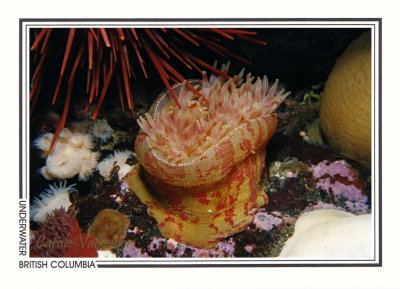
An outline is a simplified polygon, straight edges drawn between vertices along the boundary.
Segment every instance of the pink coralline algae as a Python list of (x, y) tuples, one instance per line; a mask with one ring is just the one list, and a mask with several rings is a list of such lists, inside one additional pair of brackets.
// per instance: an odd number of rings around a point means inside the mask
[(136, 241), (128, 240), (122, 254), (123, 257), (152, 257), (153, 253), (163, 249), (165, 245), (166, 252), (165, 253), (165, 257), (179, 257), (190, 256), (195, 258), (214, 257), (235, 257), (234, 254), (236, 244), (232, 237), (219, 243), (214, 247), (210, 249), (204, 249), (194, 248), (175, 241), (170, 239), (161, 238), (153, 237), (149, 245), (144, 249), (140, 248), (136, 246)]
[(197, 258), (211, 257), (210, 250), (208, 249), (199, 249), (195, 248), (193, 252), (192, 257)]
[(304, 212), (308, 212), (318, 210), (327, 209), (340, 210), (345, 211), (345, 209), (337, 206), (331, 203), (327, 203), (320, 201), (319, 201), (315, 203), (310, 205), (306, 208), (305, 208)]
[(170, 253), (167, 252), (167, 257), (180, 257), (184, 255), (186, 248), (186, 246), (180, 243), (177, 243), (177, 242), (170, 239), (166, 242), (167, 250), (168, 251), (172, 252)]
[(360, 188), (359, 173), (354, 169), (344, 160), (335, 161), (330, 163), (326, 159), (318, 164), (311, 167), (314, 176), (317, 180), (317, 187), (329, 193), (333, 194), (335, 200), (343, 199), (361, 203), (366, 203), (368, 199), (367, 197)]
[(149, 257), (147, 253), (146, 252), (142, 252), (141, 248), (136, 247), (136, 242), (134, 241), (128, 240), (123, 250), (122, 256), (125, 257)]
[(257, 228), (263, 230), (268, 231), (272, 230), (275, 226), (279, 226), (283, 221), (282, 219), (274, 216), (270, 214), (263, 212), (258, 212), (255, 216), (253, 221), (256, 227)]
[(368, 205), (364, 203), (360, 202), (356, 202), (346, 201), (345, 203), (346, 209), (354, 214), (359, 215), (364, 214), (368, 214), (370, 213), (370, 209)]
[(289, 215), (285, 215), (282, 217), (283, 223), (284, 224), (289, 224), (294, 225), (296, 222), (297, 220), (298, 219)]
[(321, 201), (318, 201), (318, 202), (307, 207), (304, 211), (304, 212), (308, 212), (317, 210), (328, 209), (338, 210), (351, 212), (352, 213), (356, 215), (368, 214), (371, 212), (370, 208), (367, 204), (359, 202), (345, 201), (344, 203), (344, 207), (337, 206), (331, 203), (325, 203)]
[(232, 237), (219, 243), (214, 247), (210, 249), (203, 249), (195, 248), (179, 243), (168, 240), (167, 244), (167, 248), (173, 252), (168, 257), (181, 257), (185, 253), (186, 249), (190, 249), (192, 252), (192, 257), (198, 258), (205, 257), (234, 257), (235, 246), (236, 244)]
[(228, 240), (226, 240), (217, 244), (215, 248), (218, 250), (220, 250), (227, 254), (227, 257), (234, 257), (235, 246), (236, 244), (232, 237)]
[(249, 253), (251, 253), (258, 247), (254, 244), (249, 244), (244, 247), (244, 249)]
[(231, 237), (229, 240), (226, 240), (219, 243), (214, 247), (210, 249), (206, 249), (190, 248), (193, 250), (192, 257), (234, 257), (235, 245), (235, 243)]
[(314, 175), (316, 178), (320, 178), (325, 176), (326, 175), (332, 176), (339, 175), (347, 178), (351, 181), (354, 181), (356, 176), (355, 177), (354, 171), (347, 163), (345, 160), (333, 161), (335, 162), (330, 163), (326, 160), (325, 160), (311, 167)]
[(148, 247), (149, 252), (150, 251), (154, 251), (157, 250), (162, 247), (163, 243), (167, 242), (166, 241), (166, 239), (162, 238), (153, 237), (151, 242)]

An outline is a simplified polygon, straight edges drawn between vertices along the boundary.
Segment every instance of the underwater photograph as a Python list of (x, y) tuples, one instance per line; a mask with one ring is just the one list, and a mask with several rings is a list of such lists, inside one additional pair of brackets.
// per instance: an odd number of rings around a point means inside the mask
[(100, 260), (174, 260), (178, 258), (189, 260), (250, 260), (298, 262), (310, 260), (325, 262), (377, 262), (379, 242), (379, 153), (379, 92), (377, 55), (379, 51), (376, 28), (369, 23), (323, 22), (310, 25), (304, 23), (234, 22), (230, 23), (174, 22), (132, 23), (48, 22), (37, 20), (24, 27), (26, 36), (26, 110), (26, 197), (29, 214), (28, 257), (55, 257), (96, 258)]

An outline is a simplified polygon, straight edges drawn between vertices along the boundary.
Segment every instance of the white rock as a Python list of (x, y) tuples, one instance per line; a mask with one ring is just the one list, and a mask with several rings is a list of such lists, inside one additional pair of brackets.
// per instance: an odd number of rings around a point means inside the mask
[(318, 211), (307, 212), (300, 216), (295, 225), (295, 231), (292, 237), (286, 243), (279, 257), (309, 259), (327, 259), (331, 260), (340, 259), (358, 259), (373, 258), (373, 235), (372, 218), (370, 214), (357, 216), (343, 211), (335, 210), (316, 210)]
[(116, 255), (112, 252), (108, 250), (100, 250), (96, 253), (98, 253), (98, 258), (102, 259), (105, 258), (116, 258)]

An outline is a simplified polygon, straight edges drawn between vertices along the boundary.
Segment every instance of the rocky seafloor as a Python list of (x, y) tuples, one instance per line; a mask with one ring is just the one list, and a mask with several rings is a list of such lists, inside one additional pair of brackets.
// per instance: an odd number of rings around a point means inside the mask
[[(344, 157), (326, 143), (318, 128), (318, 112), (319, 98), (324, 86), (316, 78), (313, 86), (307, 78), (304, 83), (294, 83), (295, 90), (278, 111), (278, 131), (271, 139), (267, 147), (267, 156), (265, 166), (265, 178), (262, 185), (269, 198), (268, 203), (259, 209), (252, 223), (243, 231), (227, 238), (211, 249), (199, 249), (190, 247), (165, 238), (161, 235), (155, 219), (147, 213), (147, 207), (139, 201), (135, 194), (118, 175), (120, 167), (116, 165), (110, 175), (109, 179), (105, 179), (97, 170), (89, 180), (84, 182), (74, 178), (68, 180), (68, 184), (76, 183), (77, 192), (70, 194), (70, 201), (78, 211), (76, 216), (81, 232), (87, 233), (97, 214), (106, 209), (113, 209), (129, 218), (129, 226), (125, 237), (119, 245), (109, 250), (117, 257), (278, 257), (286, 241), (292, 236), (297, 218), (304, 212), (327, 208), (350, 212), (357, 215), (371, 213), (371, 174), (370, 169)], [(135, 121), (128, 113), (124, 113), (116, 108), (111, 108), (104, 111), (101, 117), (107, 120), (114, 131), (110, 139), (104, 142), (97, 141), (93, 150), (99, 152), (101, 160), (115, 151), (127, 150), (133, 152), (135, 138), (139, 128)], [(43, 163), (38, 150), (31, 146), (31, 199), (38, 196), (51, 182), (44, 179), (38, 172)], [(45, 122), (32, 127), (32, 139), (44, 131), (54, 132), (55, 126), (50, 122)], [(142, 114), (148, 107), (149, 103), (138, 106), (137, 114)], [(126, 163), (132, 167), (137, 161), (132, 153)], [(31, 220), (31, 231), (38, 231), (41, 225)], [(73, 117), (77, 121), (88, 121), (77, 112)], [(334, 53), (339, 54), (340, 48)], [(345, 47), (347, 39), (342, 46)]]
[[(113, 209), (128, 217), (130, 223), (126, 236), (120, 246), (111, 250), (116, 257), (278, 257), (285, 242), (293, 234), (295, 222), (302, 212), (326, 208), (343, 210), (356, 214), (365, 214), (370, 212), (370, 183), (368, 169), (362, 167), (338, 154), (328, 146), (315, 144), (305, 141), (301, 138), (277, 133), (272, 138), (267, 148), (267, 157), (265, 171), (264, 189), (270, 201), (258, 210), (253, 222), (243, 231), (227, 238), (211, 249), (197, 249), (163, 238), (157, 226), (156, 220), (147, 213), (147, 207), (142, 204), (124, 180), (118, 177), (119, 166), (115, 166), (109, 180), (105, 180), (97, 170), (88, 182), (77, 182), (78, 193), (70, 194), (70, 200), (78, 210), (77, 219), (82, 232), (86, 232), (98, 213), (106, 209)], [(105, 156), (117, 148), (121, 150), (133, 142), (134, 137), (120, 137), (126, 133), (115, 130), (111, 139), (105, 143), (97, 144), (96, 148)], [(127, 164), (133, 165), (137, 162), (133, 153), (127, 160)], [(38, 224), (32, 222), (32, 229), (38, 228)]]

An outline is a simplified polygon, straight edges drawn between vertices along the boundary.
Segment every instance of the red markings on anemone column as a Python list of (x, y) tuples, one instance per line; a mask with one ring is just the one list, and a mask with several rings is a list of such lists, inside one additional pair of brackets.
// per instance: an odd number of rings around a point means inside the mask
[(250, 141), (251, 140), (245, 139), (240, 143), (240, 148), (245, 152), (250, 152), (252, 148), (252, 145)]
[(204, 204), (202, 205), (206, 205), (210, 204), (210, 200), (206, 198), (206, 194), (203, 195), (205, 196), (202, 196), (197, 199), (199, 203)]
[(219, 144), (215, 149), (216, 155), (217, 160), (221, 160), (221, 165), (218, 169), (224, 172), (229, 171), (232, 167), (234, 163), (234, 157), (235, 153), (232, 141), (228, 139)]
[(209, 227), (215, 230), (216, 233), (220, 232), (219, 231), (219, 230), (217, 226), (215, 224), (211, 223), (210, 225), (209, 223)]

